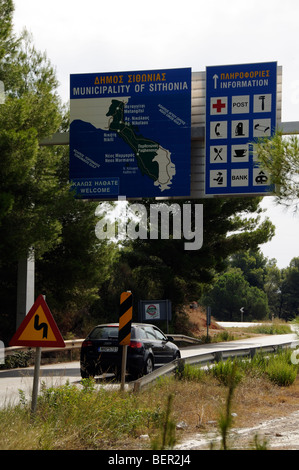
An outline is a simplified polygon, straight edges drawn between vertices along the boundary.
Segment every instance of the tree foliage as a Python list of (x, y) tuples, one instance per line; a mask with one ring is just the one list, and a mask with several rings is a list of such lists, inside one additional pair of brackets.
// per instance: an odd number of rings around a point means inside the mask
[(299, 148), (298, 136), (294, 135), (284, 137), (279, 131), (272, 137), (259, 140), (254, 146), (255, 153), (263, 168), (270, 173), (271, 183), (275, 185), (275, 192), (277, 203), (290, 207), (297, 211), (299, 208)]
[(276, 260), (266, 258), (260, 251), (249, 250), (232, 255), (227, 270), (217, 276), (214, 283), (204, 293), (200, 300), (201, 304), (212, 307), (213, 315), (218, 319), (240, 321), (240, 308), (244, 306), (244, 321), (279, 318), (289, 321), (299, 316), (299, 257), (293, 258), (287, 268), (279, 269), (276, 264)]
[(289, 267), (288, 267), (282, 271), (282, 279), (280, 291), (281, 298), (280, 305), (280, 317), (284, 318), (285, 320), (289, 320), (299, 316), (299, 257), (296, 257), (291, 260)]
[[(17, 40), (13, 37), (11, 28), (13, 7), (12, 2), (3, 0), (0, 4), (0, 28), (2, 35), (2, 45), (7, 48), (0, 61), (0, 78), (5, 84), (5, 102), (0, 107), (0, 151), (1, 155), (0, 182), (0, 263), (9, 254), (11, 261), (25, 256), (33, 245), (37, 257), (41, 255), (59, 240), (61, 226), (55, 214), (55, 210), (65, 189), (57, 179), (56, 174), (60, 159), (59, 154), (55, 149), (41, 148), (39, 144), (40, 139), (55, 132), (62, 121), (61, 103), (55, 89), (57, 82), (54, 71), (45, 55), (38, 52), (32, 44), (32, 40), (26, 32)], [(4, 33), (1, 26), (4, 25)]]
[(12, 27), (13, 5), (12, 0), (0, 0), (0, 78), (5, 84), (5, 103), (0, 105), (0, 152), (1, 156), (0, 177), (0, 262), (1, 330), (1, 338), (9, 338), (15, 327), (17, 280), (17, 262), (33, 252), (36, 260), (36, 279), (35, 294), (45, 293), (61, 325), (63, 333), (72, 329), (98, 296), (99, 285), (106, 279), (106, 264), (108, 257), (105, 243), (100, 243), (95, 236), (95, 204), (87, 204), (83, 201), (75, 200), (70, 190), (68, 178), (68, 148), (56, 146), (47, 147), (39, 145), (42, 139), (60, 130), (68, 130), (68, 115), (58, 96), (55, 71), (46, 55), (36, 49), (30, 36), (26, 31), (18, 39), (14, 36)]
[(230, 268), (224, 273), (218, 276), (215, 283), (212, 288), (201, 300), (205, 306), (210, 306), (213, 314), (218, 320), (233, 321), (240, 321), (241, 317), (240, 309), (243, 308), (244, 312), (243, 318), (248, 321), (256, 319), (264, 319), (268, 312), (268, 305), (267, 296), (265, 292), (257, 287), (251, 285), (245, 278), (240, 268)]
[[(184, 234), (181, 239), (153, 240), (148, 236), (146, 240), (138, 239), (131, 241), (121, 253), (121, 262), (127, 265), (130, 276), (125, 277), (129, 290), (135, 289), (142, 298), (170, 298), (175, 306), (200, 297), (206, 284), (211, 283), (217, 273), (223, 271), (227, 266), (229, 256), (239, 250), (255, 249), (273, 236), (274, 228), (268, 219), (260, 223), (259, 198), (232, 198), (218, 199), (211, 199), (188, 201), (175, 201), (181, 205), (188, 203), (193, 204), (203, 204), (203, 247), (196, 251), (185, 250), (184, 243)], [(143, 202), (147, 207), (155, 201), (147, 200)]]

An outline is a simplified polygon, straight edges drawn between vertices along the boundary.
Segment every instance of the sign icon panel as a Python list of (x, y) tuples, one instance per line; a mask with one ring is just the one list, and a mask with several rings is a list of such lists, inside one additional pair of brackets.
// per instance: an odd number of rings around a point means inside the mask
[(211, 115), (220, 115), (227, 114), (227, 97), (218, 97), (214, 98), (211, 98)]
[(206, 72), (206, 154), (205, 193), (209, 195), (250, 194), (271, 194), (273, 189), (270, 183), (269, 175), (262, 171), (253, 155), (253, 142), (262, 137), (270, 137), (275, 132), (276, 124), (277, 62), (265, 63), (207, 67)]
[(262, 113), (271, 112), (271, 108), (272, 96), (271, 94), (263, 94), (259, 95), (254, 95), (254, 113)]
[(231, 113), (234, 114), (238, 114), (243, 113), (241, 114), (249, 113), (249, 107), (250, 99), (249, 95), (244, 96), (242, 95), (240, 96), (233, 96), (232, 99), (232, 106)]

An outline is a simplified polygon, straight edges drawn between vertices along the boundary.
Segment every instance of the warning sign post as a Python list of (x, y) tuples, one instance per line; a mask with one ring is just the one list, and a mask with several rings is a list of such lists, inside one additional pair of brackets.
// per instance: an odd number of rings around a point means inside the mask
[(36, 347), (35, 363), (31, 411), (35, 412), (37, 403), (38, 389), (40, 371), (41, 351), (42, 347), (58, 347), (65, 348), (65, 343), (56, 324), (43, 295), (40, 295), (35, 302), (9, 343), (10, 346), (19, 346)]

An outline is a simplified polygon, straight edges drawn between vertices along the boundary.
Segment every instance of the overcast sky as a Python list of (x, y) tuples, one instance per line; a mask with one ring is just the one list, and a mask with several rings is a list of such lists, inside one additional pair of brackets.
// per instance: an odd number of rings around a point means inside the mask
[[(76, 73), (93, 73), (191, 67), (193, 72), (204, 71), (206, 66), (276, 61), (283, 69), (282, 108), (282, 122), (299, 121), (299, 35), (298, 28), (299, 0), (252, 0), (248, 2), (241, 0), (215, 0), (209, 1), (179, 0), (152, 0), (146, 3), (135, 0), (115, 0), (111, 2), (102, 2), (98, 0), (52, 0), (48, 2), (41, 0), (14, 0), (15, 10), (14, 18), (15, 32), (19, 32), (25, 27), (32, 33), (35, 46), (39, 51), (45, 51), (56, 71), (60, 85), (59, 92), (63, 101), (67, 102), (69, 98), (69, 75)], [(276, 226), (276, 235), (271, 242), (260, 247), (266, 257), (276, 258), (279, 268), (287, 267), (292, 258), (299, 255), (299, 218), (278, 208), (271, 197), (265, 197), (262, 206), (267, 208), (267, 214)]]

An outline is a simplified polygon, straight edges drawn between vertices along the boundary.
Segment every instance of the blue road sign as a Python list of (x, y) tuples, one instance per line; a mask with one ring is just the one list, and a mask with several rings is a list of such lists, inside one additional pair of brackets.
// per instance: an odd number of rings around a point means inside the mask
[(263, 137), (269, 137), (275, 132), (276, 124), (277, 62), (223, 66), (206, 67), (206, 144), (205, 177), (205, 191), (206, 195), (253, 194), (270, 194), (273, 190), (267, 173), (261, 169), (253, 153), (253, 142)]
[(97, 199), (116, 199), (120, 195), (128, 198), (186, 196), (190, 195), (191, 112), (191, 68), (148, 71), (108, 73), (78, 74), (70, 75), (70, 180), (79, 197)]

